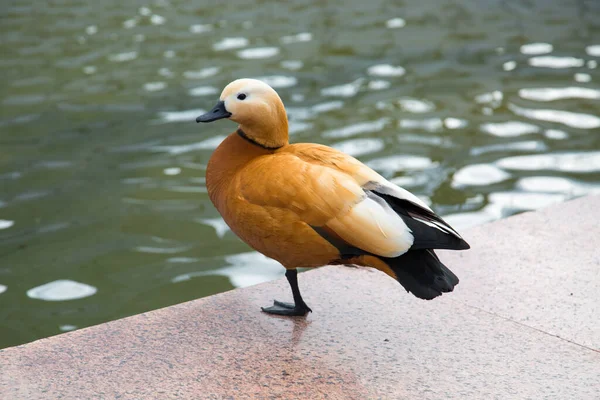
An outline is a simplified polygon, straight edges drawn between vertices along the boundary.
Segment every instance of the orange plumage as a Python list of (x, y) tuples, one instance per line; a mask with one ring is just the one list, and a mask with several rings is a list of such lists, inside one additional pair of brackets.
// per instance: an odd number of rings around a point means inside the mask
[(284, 267), (294, 295), (295, 304), (277, 303), (263, 311), (284, 315), (304, 315), (310, 310), (301, 297), (297, 283), (296, 267), (314, 267), (335, 263), (355, 264), (377, 268), (395, 278), (409, 291), (421, 298), (430, 299), (452, 289), (458, 282), (456, 276), (440, 262), (432, 248), (465, 249), (469, 246), (457, 233), (415, 196), (386, 180), (380, 175), (354, 158), (329, 147), (316, 144), (289, 144), (287, 118), (283, 104), (276, 92), (262, 81), (241, 79), (230, 83), (223, 91), (216, 108), (198, 118), (197, 122), (209, 122), (226, 117), (240, 124), (237, 131), (228, 136), (214, 152), (207, 167), (206, 184), (211, 200), (233, 232), (257, 251), (280, 262)]

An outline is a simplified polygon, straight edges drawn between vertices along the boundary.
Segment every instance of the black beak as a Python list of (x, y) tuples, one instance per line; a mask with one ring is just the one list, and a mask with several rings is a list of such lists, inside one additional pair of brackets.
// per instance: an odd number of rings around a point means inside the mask
[(219, 101), (212, 110), (196, 118), (196, 122), (206, 122), (204, 123), (215, 121), (221, 119), (230, 117), (232, 114), (226, 110), (224, 101)]

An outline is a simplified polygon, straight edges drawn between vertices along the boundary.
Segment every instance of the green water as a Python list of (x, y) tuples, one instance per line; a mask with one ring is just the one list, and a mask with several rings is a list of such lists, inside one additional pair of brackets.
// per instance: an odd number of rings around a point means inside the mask
[(600, 190), (600, 75), (596, 67), (600, 57), (600, 3), (593, 1), (411, 1), (277, 2), (259, 1), (195, 2), (174, 0), (136, 1), (7, 1), (0, 7), (0, 293), (0, 347), (9, 346), (282, 276), (283, 268), (250, 250), (227, 229), (210, 203), (204, 185), (205, 167), (213, 149), (235, 126), (228, 122), (199, 126), (192, 120), (215, 102), (223, 86), (238, 77), (261, 77), (276, 87), (288, 107), (293, 142), (312, 141), (331, 145), (360, 158), (389, 178), (422, 197), (459, 229)]

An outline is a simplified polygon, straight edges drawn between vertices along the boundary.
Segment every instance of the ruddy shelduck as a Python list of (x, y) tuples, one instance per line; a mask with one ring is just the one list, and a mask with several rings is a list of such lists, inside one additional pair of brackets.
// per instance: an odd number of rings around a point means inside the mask
[(238, 79), (225, 87), (216, 106), (210, 111), (198, 117), (196, 122), (210, 122), (226, 118), (238, 123), (238, 128), (221, 143), (210, 158), (206, 173), (206, 186), (211, 200), (231, 230), (253, 248), (284, 265), (295, 303), (274, 302), (273, 306), (262, 308), (264, 312), (281, 315), (305, 315), (311, 310), (301, 296), (297, 279), (297, 268), (308, 268), (331, 264), (343, 264), (373, 267), (391, 276), (416, 297), (429, 300), (452, 290), (459, 280), (438, 258), (433, 249), (463, 250), (470, 247), (460, 235), (416, 196), (392, 183), (353, 157), (324, 145), (305, 143), (289, 144), (287, 113), (277, 92), (261, 80)]

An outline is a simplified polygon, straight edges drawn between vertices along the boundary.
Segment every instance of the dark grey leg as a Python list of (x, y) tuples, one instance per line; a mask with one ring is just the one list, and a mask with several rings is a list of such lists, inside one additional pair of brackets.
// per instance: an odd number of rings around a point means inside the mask
[(270, 307), (261, 307), (262, 311), (272, 314), (291, 316), (303, 316), (312, 311), (303, 300), (299, 289), (297, 277), (297, 269), (287, 270), (285, 274), (292, 290), (294, 303), (290, 303), (280, 302), (276, 300), (274, 301), (274, 305)]

